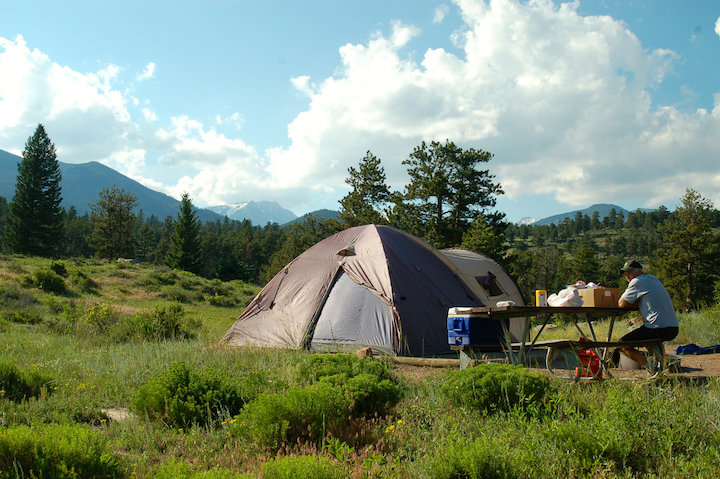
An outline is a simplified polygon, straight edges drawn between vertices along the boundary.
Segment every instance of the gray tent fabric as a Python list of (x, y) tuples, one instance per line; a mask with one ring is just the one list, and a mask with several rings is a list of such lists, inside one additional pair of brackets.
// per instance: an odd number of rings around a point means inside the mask
[[(326, 350), (354, 350), (369, 346), (377, 353), (405, 356), (435, 356), (452, 354), (447, 336), (447, 315), (449, 307), (475, 307), (485, 305), (476, 288), (449, 259), (421, 239), (407, 233), (387, 226), (365, 225), (342, 231), (316, 244), (297, 257), (272, 279), (253, 300), (221, 341), (231, 344)], [(479, 325), (489, 344), (500, 344), (503, 329), (498, 321), (488, 320)]]
[[(486, 306), (494, 307), (500, 301), (513, 301), (518, 307), (526, 304), (517, 284), (501, 265), (487, 256), (465, 248), (450, 248), (441, 250), (439, 252), (454, 264), (472, 287), (474, 291)], [(519, 341), (524, 331), (526, 317), (511, 318), (509, 326), (513, 341)]]
[(384, 302), (367, 288), (356, 283), (345, 274), (341, 274), (333, 287), (321, 313), (312, 338), (311, 349), (317, 351), (330, 351), (351, 349), (355, 350), (365, 347), (371, 347), (375, 353), (393, 355), (393, 315), (392, 308)]

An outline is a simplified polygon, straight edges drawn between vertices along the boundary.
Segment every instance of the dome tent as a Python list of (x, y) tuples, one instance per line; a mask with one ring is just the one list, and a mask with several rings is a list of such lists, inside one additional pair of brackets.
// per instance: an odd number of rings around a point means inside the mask
[[(222, 340), (230, 344), (281, 347), (319, 351), (352, 351), (369, 346), (374, 353), (404, 356), (439, 356), (451, 353), (447, 337), (447, 312), (450, 307), (476, 307), (485, 305), (477, 287), (444, 255), (417, 237), (387, 226), (365, 225), (342, 231), (314, 245), (292, 261), (270, 281), (251, 302)], [(498, 321), (488, 320), (480, 325), (488, 345), (500, 344), (503, 329)]]

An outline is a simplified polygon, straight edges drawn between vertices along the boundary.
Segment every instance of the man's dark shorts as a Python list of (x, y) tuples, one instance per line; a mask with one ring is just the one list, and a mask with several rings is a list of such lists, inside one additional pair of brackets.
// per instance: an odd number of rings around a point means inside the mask
[(653, 328), (649, 328), (642, 326), (623, 336), (619, 341), (634, 341), (658, 339), (665, 341), (670, 341), (678, 335), (679, 331), (679, 327)]

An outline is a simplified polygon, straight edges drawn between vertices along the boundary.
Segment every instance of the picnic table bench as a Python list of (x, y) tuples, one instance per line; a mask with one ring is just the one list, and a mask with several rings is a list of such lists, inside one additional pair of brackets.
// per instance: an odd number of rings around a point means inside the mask
[[(645, 348), (648, 352), (646, 369), (650, 377), (655, 377), (666, 368), (663, 340), (648, 340), (624, 342), (611, 340), (615, 319), (633, 310), (617, 307), (552, 307), (508, 306), (506, 307), (485, 307), (467, 308), (472, 318), (501, 320), (504, 334), (504, 343), (499, 346), (513, 365), (523, 364), (533, 350), (546, 349), (545, 365), (550, 373), (557, 377), (571, 380), (575, 382), (583, 378), (597, 378), (603, 373), (612, 378), (610, 370), (610, 348), (625, 346)], [(567, 315), (583, 339), (568, 339), (538, 340), (554, 315)], [(452, 345), (450, 349), (459, 351), (462, 368), (466, 367), (474, 357), (485, 352), (498, 350), (497, 346), (471, 345)], [(526, 319), (521, 341), (513, 341), (506, 319), (521, 317)], [(600, 319), (610, 319), (607, 340), (599, 340), (592, 323)], [(533, 316), (539, 324), (539, 330), (531, 337), (531, 320)], [(586, 323), (587, 332), (581, 328), (580, 323)]]

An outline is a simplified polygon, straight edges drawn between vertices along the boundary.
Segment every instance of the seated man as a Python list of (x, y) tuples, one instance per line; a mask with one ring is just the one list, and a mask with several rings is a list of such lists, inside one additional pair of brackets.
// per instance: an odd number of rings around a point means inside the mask
[[(679, 329), (679, 322), (670, 297), (662, 283), (655, 276), (644, 274), (640, 263), (634, 260), (628, 260), (620, 271), (624, 274), (629, 284), (618, 303), (620, 307), (639, 309), (643, 318), (643, 325), (623, 336), (620, 341), (631, 341), (657, 339), (669, 342), (677, 336)], [(644, 367), (648, 364), (644, 354), (631, 347), (620, 347), (621, 352)]]

